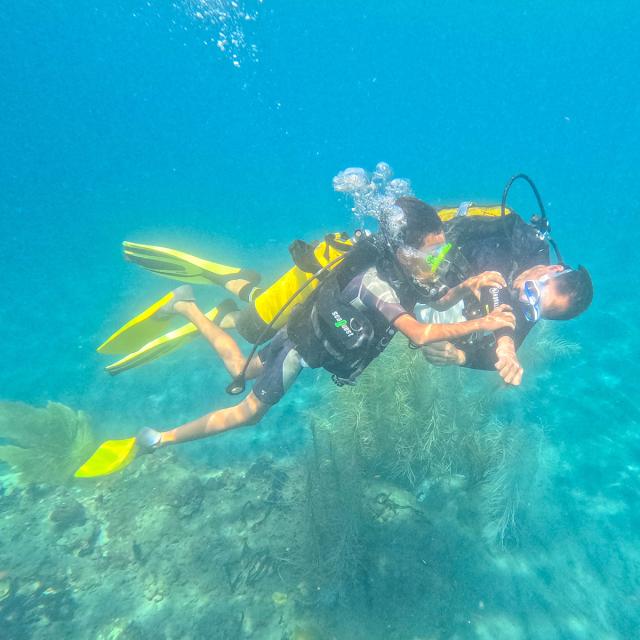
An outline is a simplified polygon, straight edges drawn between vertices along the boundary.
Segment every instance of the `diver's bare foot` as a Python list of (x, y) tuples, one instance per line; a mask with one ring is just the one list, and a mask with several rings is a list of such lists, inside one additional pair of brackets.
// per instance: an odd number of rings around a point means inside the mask
[(190, 312), (198, 305), (193, 301), (178, 301), (173, 304), (173, 309), (174, 313), (181, 314), (179, 315), (189, 316)]
[(171, 299), (159, 310), (161, 314), (169, 316), (175, 314), (185, 315), (191, 311), (195, 305), (195, 299), (192, 287), (189, 285), (182, 285), (173, 290)]

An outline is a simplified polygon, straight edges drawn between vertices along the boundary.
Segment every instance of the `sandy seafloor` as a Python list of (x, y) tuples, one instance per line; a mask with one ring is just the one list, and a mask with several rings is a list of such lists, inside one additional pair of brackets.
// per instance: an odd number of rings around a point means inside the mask
[[(124, 263), (119, 254), (122, 239), (176, 246), (222, 262), (258, 269), (268, 281), (288, 266), (287, 242), (355, 226), (346, 202), (331, 191), (331, 177), (347, 166), (389, 161), (399, 175), (411, 179), (416, 195), (436, 204), (499, 200), (504, 182), (517, 171), (529, 171), (541, 189), (557, 239), (568, 261), (589, 267), (597, 290), (592, 308), (579, 320), (545, 327), (528, 339), (523, 388), (504, 390), (490, 374), (443, 371), (408, 361), (403, 341), (376, 363), (355, 391), (334, 388), (326, 377), (306, 370), (290, 395), (258, 427), (148, 456), (118, 475), (95, 482), (60, 481), (58, 472), (68, 460), (55, 433), (34, 444), (44, 482), (34, 482), (0, 462), (0, 639), (5, 640), (351, 639), (430, 640), (628, 639), (640, 636), (640, 451), (637, 229), (639, 152), (637, 61), (638, 10), (634, 2), (588, 3), (399, 3), (320, 6), (273, 0), (234, 3), (247, 15), (214, 13), (228, 2), (107, 3), (78, 6), (27, 1), (5, 8), (0, 18), (2, 275), (0, 369), (1, 446), (21, 438), (33, 425), (27, 418), (3, 423), (8, 404), (42, 408), (52, 401), (86, 413), (97, 438), (130, 436), (145, 424), (166, 429), (228, 402), (223, 372), (204, 345), (197, 342), (147, 367), (110, 379), (95, 348), (111, 331), (169, 289), (169, 283)], [(516, 190), (513, 203), (525, 216), (535, 212), (527, 190)], [(217, 47), (221, 31), (241, 28), (233, 46)], [(205, 305), (223, 295), (201, 287), (196, 294)]]

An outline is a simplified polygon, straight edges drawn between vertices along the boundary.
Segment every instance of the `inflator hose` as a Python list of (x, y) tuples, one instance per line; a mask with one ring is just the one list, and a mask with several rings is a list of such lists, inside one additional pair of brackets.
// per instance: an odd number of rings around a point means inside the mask
[[(521, 179), (526, 181), (531, 188), (538, 203), (540, 214), (538, 221), (534, 223), (536, 227), (540, 231), (547, 234), (547, 239), (554, 251), (558, 264), (565, 265), (556, 242), (551, 238), (549, 234), (551, 230), (547, 217), (543, 202), (539, 192), (533, 180), (526, 174), (521, 173), (511, 177), (504, 189), (501, 204), (501, 217), (504, 221), (506, 217), (506, 203), (510, 189), (517, 180)], [(509, 242), (512, 242), (511, 237), (507, 234), (506, 226), (502, 225)]]

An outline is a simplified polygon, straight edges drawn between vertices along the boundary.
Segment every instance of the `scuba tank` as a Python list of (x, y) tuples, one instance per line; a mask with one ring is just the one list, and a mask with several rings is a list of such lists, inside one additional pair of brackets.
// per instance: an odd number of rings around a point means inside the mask
[[(470, 203), (464, 203), (457, 210), (451, 209), (446, 212), (449, 220), (470, 215), (487, 218), (489, 225), (494, 226), (493, 219), (502, 229), (495, 235), (496, 228), (487, 227), (487, 237), (491, 236), (494, 246), (503, 246), (507, 249), (512, 249), (515, 245), (528, 248), (535, 261), (549, 262), (549, 245), (554, 250), (558, 263), (564, 264), (557, 245), (550, 235), (551, 229), (540, 194), (531, 178), (524, 174), (517, 174), (508, 181), (504, 190), (500, 206), (477, 207)], [(502, 304), (508, 304), (517, 313), (519, 302), (513, 291), (507, 288), (483, 287), (480, 291), (480, 301), (472, 295), (465, 297), (463, 315), (468, 319), (485, 316)], [(528, 225), (514, 211), (506, 207), (506, 203), (510, 189), (517, 180), (524, 180), (529, 184), (535, 196), (539, 209), (539, 214), (532, 216)], [(477, 332), (455, 342), (460, 346), (480, 345), (489, 346), (496, 341), (493, 333), (481, 333)], [(510, 271), (503, 274), (509, 284), (514, 274), (533, 264), (515, 264)]]
[[(286, 325), (290, 312), (296, 305), (305, 301), (319, 284), (325, 272), (340, 264), (339, 258), (352, 249), (354, 240), (358, 239), (358, 232), (352, 240), (344, 233), (329, 233), (320, 241), (311, 244), (297, 239), (290, 245), (289, 249), (294, 265), (254, 299), (252, 305), (242, 310), (236, 321), (236, 328), (241, 336), (249, 342), (260, 344), (272, 338), (279, 329)], [(298, 292), (294, 300), (289, 300), (296, 291)]]

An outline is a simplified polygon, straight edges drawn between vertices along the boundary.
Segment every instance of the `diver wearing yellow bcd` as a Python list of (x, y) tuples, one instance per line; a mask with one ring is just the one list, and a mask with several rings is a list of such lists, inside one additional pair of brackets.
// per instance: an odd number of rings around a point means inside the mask
[[(209, 319), (219, 325), (224, 321), (226, 328), (236, 328), (242, 337), (252, 344), (266, 342), (286, 323), (292, 310), (311, 296), (320, 281), (312, 275), (319, 270), (335, 268), (340, 259), (354, 244), (346, 233), (330, 233), (323, 240), (310, 244), (297, 240), (290, 249), (295, 264), (266, 289), (258, 289), (259, 275), (252, 271), (244, 270), (204, 260), (186, 253), (167, 248), (127, 242), (123, 243), (124, 254), (127, 260), (165, 277), (177, 280), (202, 284), (220, 284), (224, 286), (229, 282), (246, 282), (238, 294), (249, 302), (241, 311), (232, 300), (226, 300), (205, 313)], [(170, 292), (116, 331), (98, 348), (98, 352), (107, 355), (122, 355), (119, 360), (105, 367), (110, 374), (115, 375), (148, 363), (177, 349), (197, 336), (197, 330), (193, 323), (169, 330), (175, 317), (162, 315), (159, 311), (170, 300)]]

